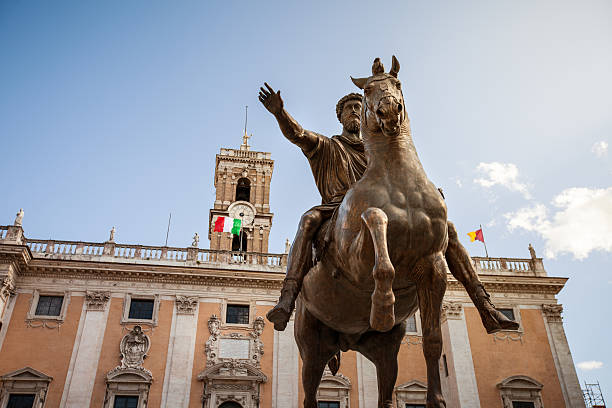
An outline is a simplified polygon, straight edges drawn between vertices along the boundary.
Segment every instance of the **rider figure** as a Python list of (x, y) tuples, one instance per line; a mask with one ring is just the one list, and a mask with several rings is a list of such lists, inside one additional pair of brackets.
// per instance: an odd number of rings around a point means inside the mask
[[(362, 95), (355, 93), (348, 94), (340, 99), (336, 107), (336, 114), (343, 127), (342, 133), (330, 138), (302, 128), (296, 120), (286, 111), (279, 90), (277, 93), (265, 82), (266, 89), (260, 88), (259, 99), (269, 112), (274, 115), (284, 136), (300, 148), (309, 161), (316, 184), (322, 198), (322, 204), (309, 209), (301, 218), (296, 236), (288, 256), (288, 267), (278, 304), (268, 312), (267, 317), (278, 331), (284, 330), (295, 307), (295, 302), (306, 274), (312, 265), (312, 249), (313, 241), (323, 222), (333, 216), (349, 188), (360, 179), (365, 171), (367, 163), (360, 132)], [(468, 253), (459, 241), (453, 224), (449, 222), (449, 243), (446, 256), (450, 271), (456, 279), (462, 283), (478, 310), (487, 332), (491, 333), (504, 329), (517, 329), (519, 324), (508, 319), (491, 304), (488, 294), (479, 280), (473, 267)]]

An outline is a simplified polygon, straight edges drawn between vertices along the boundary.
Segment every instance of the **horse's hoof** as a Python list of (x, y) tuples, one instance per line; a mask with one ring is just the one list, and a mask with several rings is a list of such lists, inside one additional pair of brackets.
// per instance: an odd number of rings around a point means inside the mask
[(488, 334), (492, 334), (504, 330), (518, 330), (520, 325), (516, 322), (507, 318), (506, 316), (497, 310), (492, 308), (489, 312), (489, 318), (483, 321), (486, 330)]
[(266, 318), (271, 322), (272, 322), (276, 331), (284, 331), (286, 327), (291, 316), (287, 311), (277, 305), (271, 310), (266, 314)]
[(388, 294), (382, 296), (382, 299), (379, 299), (375, 292), (372, 296), (372, 302), (370, 318), (370, 325), (375, 331), (386, 332), (390, 330), (395, 326), (394, 303), (395, 298), (392, 291)]

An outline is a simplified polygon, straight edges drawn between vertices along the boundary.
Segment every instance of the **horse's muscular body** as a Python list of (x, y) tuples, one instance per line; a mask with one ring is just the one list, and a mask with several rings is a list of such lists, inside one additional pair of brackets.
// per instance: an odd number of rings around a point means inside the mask
[(333, 225), (332, 239), (319, 263), (306, 275), (297, 306), (296, 337), (303, 359), (303, 382), (306, 393), (305, 408), (317, 407), (314, 395), (324, 364), (340, 349), (350, 348), (359, 351), (376, 364), (379, 388), (379, 407), (389, 408), (393, 405), (392, 394), (397, 372), (397, 355), (405, 330), (405, 320), (419, 308), (421, 312), (423, 335), (423, 349), (427, 367), (427, 408), (444, 408), (438, 364), (442, 349), (440, 316), (448, 269), (444, 255), (447, 248), (449, 235), (446, 206), (440, 193), (427, 177), (418, 157), (410, 133), (410, 129), (398, 78), (399, 64), (394, 56), (392, 70), (386, 74), (379, 60), (375, 60), (371, 77), (352, 81), (364, 91), (361, 128), (368, 165), (363, 177), (349, 189), (339, 209)]
[[(445, 251), (447, 242), (447, 213), (446, 206), (438, 190), (427, 178), (411, 143), (408, 126), (397, 136), (397, 143), (367, 149), (371, 157), (366, 173), (348, 192), (339, 210), (334, 229), (334, 239), (322, 261), (306, 276), (303, 292), (307, 307), (313, 314), (327, 325), (347, 334), (363, 333), (372, 329), (369, 324), (370, 310), (370, 298), (375, 285), (372, 275), (375, 259), (372, 239), (369, 231), (361, 220), (361, 214), (373, 207), (381, 209), (388, 218), (389, 255), (395, 270), (393, 289), (396, 298), (395, 311), (395, 321), (403, 321), (414, 313), (417, 307), (415, 283), (421, 278), (422, 268), (416, 268), (419, 261), (425, 257)], [(351, 319), (347, 319), (342, 305), (354, 304)], [(337, 269), (336, 278), (329, 276), (329, 269)], [(356, 263), (355, 254), (360, 254)]]

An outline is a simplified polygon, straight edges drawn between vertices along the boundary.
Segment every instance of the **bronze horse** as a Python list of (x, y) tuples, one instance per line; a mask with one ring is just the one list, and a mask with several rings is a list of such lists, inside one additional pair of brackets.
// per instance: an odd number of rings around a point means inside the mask
[(305, 395), (304, 408), (317, 408), (316, 393), (325, 365), (340, 351), (356, 350), (372, 361), (377, 369), (379, 397), (378, 407), (392, 408), (393, 391), (398, 371), (397, 356), (405, 331), (405, 320), (419, 308), (421, 313), (424, 353), (427, 369), (427, 408), (446, 407), (442, 396), (438, 363), (442, 349), (440, 318), (448, 268), (444, 255), (448, 244), (447, 209), (439, 191), (427, 177), (415, 150), (398, 76), (399, 63), (394, 56), (391, 70), (387, 74), (378, 58), (374, 61), (371, 77), (352, 80), (364, 92), (361, 130), (369, 165), (362, 178), (349, 190), (330, 225), (329, 240), (321, 257), (306, 276), (296, 307), (295, 336), (303, 362), (302, 378)]

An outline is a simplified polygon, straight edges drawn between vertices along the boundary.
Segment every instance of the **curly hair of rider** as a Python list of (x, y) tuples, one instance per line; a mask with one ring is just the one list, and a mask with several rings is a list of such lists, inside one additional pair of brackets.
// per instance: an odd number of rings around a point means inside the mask
[(357, 100), (361, 102), (362, 100), (362, 95), (358, 93), (351, 93), (342, 97), (338, 102), (336, 106), (336, 112), (338, 120), (341, 121), (341, 116), (343, 108), (345, 103), (352, 100)]

